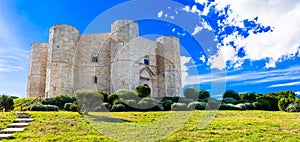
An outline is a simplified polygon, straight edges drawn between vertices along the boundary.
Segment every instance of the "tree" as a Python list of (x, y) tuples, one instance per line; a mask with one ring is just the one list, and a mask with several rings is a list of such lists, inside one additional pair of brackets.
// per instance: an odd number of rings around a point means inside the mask
[(239, 97), (238, 93), (233, 90), (228, 90), (224, 93), (223, 98), (233, 98), (237, 100), (240, 100), (240, 95)]
[(210, 97), (210, 93), (207, 91), (203, 89), (199, 91), (199, 94), (198, 99), (206, 99)]
[(5, 111), (9, 111), (14, 109), (14, 105), (13, 98), (9, 96), (4, 95), (0, 95), (0, 108), (3, 108), (1, 107), (5, 108)]
[(145, 84), (146, 85), (141, 85), (136, 87), (136, 94), (140, 97), (142, 98), (150, 96), (151, 90), (149, 86)]
[(246, 100), (251, 102), (255, 102), (256, 100), (257, 95), (254, 93), (248, 93), (244, 94), (239, 94), (239, 95), (242, 100)]
[(184, 95), (186, 98), (193, 99), (197, 99), (198, 97), (198, 92), (196, 88), (192, 87), (188, 88), (187, 87), (184, 91)]

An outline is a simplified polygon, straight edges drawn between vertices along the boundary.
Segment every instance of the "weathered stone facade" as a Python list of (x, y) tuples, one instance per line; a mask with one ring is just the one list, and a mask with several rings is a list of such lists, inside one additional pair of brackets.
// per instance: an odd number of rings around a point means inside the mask
[(121, 89), (126, 89), (131, 91), (135, 91), (135, 86), (147, 84), (151, 89), (151, 97), (176, 96), (181, 96), (181, 83), (180, 50), (179, 39), (175, 37), (166, 36), (158, 38), (156, 42), (139, 36), (138, 24), (130, 20), (118, 20), (111, 25), (111, 33), (93, 34), (84, 34), (80, 35), (78, 30), (74, 27), (67, 25), (54, 25), (50, 30), (49, 43), (33, 43), (31, 47), (31, 51), (27, 92), (27, 97), (36, 97), (40, 96), (48, 98), (56, 96), (60, 94), (72, 94), (77, 90), (98, 90), (111, 93)]

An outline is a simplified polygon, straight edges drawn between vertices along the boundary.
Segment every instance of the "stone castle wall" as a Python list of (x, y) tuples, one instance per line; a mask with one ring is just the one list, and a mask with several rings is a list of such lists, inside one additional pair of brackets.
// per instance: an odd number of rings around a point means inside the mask
[[(181, 96), (180, 52), (179, 39), (174, 37), (161, 37), (154, 41), (144, 38), (139, 36), (138, 24), (130, 20), (118, 20), (111, 25), (111, 33), (93, 34), (86, 34), (80, 35), (78, 30), (74, 27), (66, 25), (55, 25), (50, 29), (49, 44), (37, 44), (32, 47), (28, 82), (27, 97), (33, 97), (39, 94), (45, 94), (45, 97), (53, 97), (62, 94), (72, 94), (77, 90), (98, 90), (111, 93), (121, 89), (126, 89), (134, 92), (136, 86), (146, 84), (151, 87), (151, 97), (174, 96), (174, 95)], [(38, 69), (43, 70), (43, 73), (35, 73)], [(44, 56), (36, 55), (42, 52)], [(38, 90), (32, 88), (42, 88)]]
[(27, 92), (27, 96), (29, 96), (35, 98), (44, 95), (45, 91), (46, 81), (45, 83), (46, 77), (47, 58), (48, 54), (48, 44), (46, 43), (34, 43), (31, 45), (30, 56), (29, 70), (28, 77)]

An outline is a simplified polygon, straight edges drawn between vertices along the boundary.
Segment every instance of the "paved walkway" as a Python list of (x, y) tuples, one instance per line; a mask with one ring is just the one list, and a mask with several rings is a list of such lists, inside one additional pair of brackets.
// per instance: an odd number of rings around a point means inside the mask
[(18, 112), (15, 114), (17, 115), (17, 119), (12, 124), (8, 124), (6, 129), (0, 131), (0, 140), (4, 139), (5, 138), (9, 137), (13, 135), (13, 133), (20, 132), (24, 131), (25, 127), (28, 126), (29, 126), (29, 122), (33, 121), (32, 116), (26, 113)]

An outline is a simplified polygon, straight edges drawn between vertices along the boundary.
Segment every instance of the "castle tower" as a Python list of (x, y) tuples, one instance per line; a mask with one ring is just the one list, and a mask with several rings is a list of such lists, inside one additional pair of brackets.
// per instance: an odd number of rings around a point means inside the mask
[(138, 64), (136, 60), (135, 53), (136, 47), (129, 47), (130, 45), (130, 41), (131, 41), (139, 36), (138, 25), (136, 22), (129, 20), (118, 20), (112, 24), (111, 29), (111, 86), (111, 92), (114, 92), (120, 89), (127, 89), (133, 91), (135, 90), (136, 84), (136, 78), (138, 78)]
[(41, 96), (44, 96), (45, 92), (46, 76), (47, 57), (48, 53), (48, 44), (46, 43), (34, 43), (31, 45), (30, 56), (29, 71), (28, 76), (27, 93), (27, 97), (31, 97), (33, 98)]
[(156, 40), (158, 45), (157, 50), (157, 64), (158, 84), (159, 88), (158, 93), (161, 97), (166, 96), (181, 96), (182, 92), (181, 89), (181, 74), (180, 53), (180, 48), (179, 39), (175, 37), (167, 36), (162, 36), (164, 37), (160, 37)]
[(50, 30), (49, 44), (48, 55), (47, 65), (46, 86), (46, 98), (50, 97), (54, 97), (61, 94), (73, 94), (74, 75), (73, 72), (75, 51), (76, 45), (78, 41), (79, 35), (79, 31), (74, 27), (67, 25), (54, 25)]

